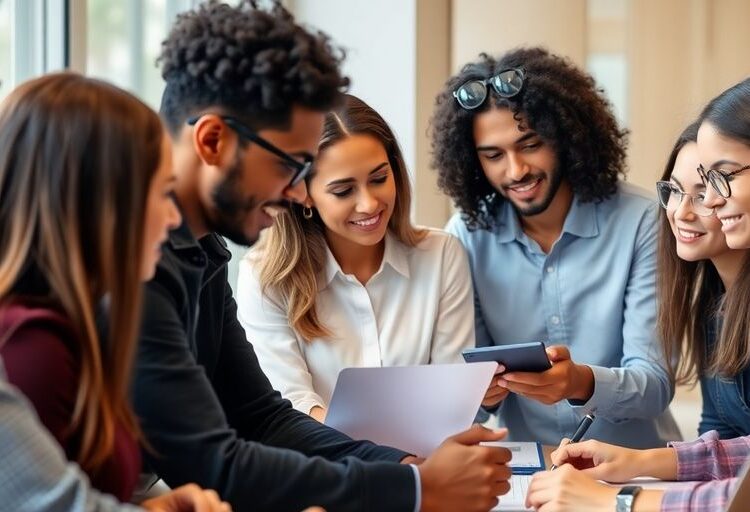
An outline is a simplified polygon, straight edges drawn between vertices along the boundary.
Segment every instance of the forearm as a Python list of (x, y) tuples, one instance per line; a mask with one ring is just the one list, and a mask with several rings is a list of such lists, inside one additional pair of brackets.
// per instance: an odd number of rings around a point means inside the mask
[(633, 505), (633, 512), (660, 512), (662, 508), (662, 504), (664, 493), (665, 492), (661, 490), (645, 489), (640, 492), (635, 499)]
[(633, 465), (638, 468), (638, 475), (652, 477), (660, 480), (673, 481), (678, 479), (678, 462), (677, 453), (674, 448), (657, 448), (637, 451), (638, 457)]
[(612, 421), (620, 421), (638, 418), (654, 418), (661, 414), (671, 401), (673, 390), (665, 374), (658, 369), (650, 366), (639, 366), (611, 368), (593, 365), (589, 366), (594, 376), (594, 391), (585, 406), (597, 409), (598, 415)]

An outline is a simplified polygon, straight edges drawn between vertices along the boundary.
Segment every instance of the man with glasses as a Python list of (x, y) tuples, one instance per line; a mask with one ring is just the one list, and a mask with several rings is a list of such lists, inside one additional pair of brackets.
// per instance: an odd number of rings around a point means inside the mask
[(674, 393), (655, 339), (656, 206), (646, 192), (618, 181), (624, 174), (626, 133), (619, 129), (609, 106), (590, 77), (567, 61), (538, 48), (512, 50), (497, 59), (484, 55), (450, 78), (439, 96), (432, 122), (433, 165), (438, 170), (438, 183), (460, 209), (446, 228), (461, 239), (469, 254), (475, 292), (477, 346), (489, 346), (544, 340), (553, 368), (541, 373), (508, 372), (494, 378), (482, 406), (498, 413), (513, 440), (532, 440), (552, 444), (572, 435), (583, 415), (593, 411), (597, 417), (587, 436), (632, 447), (654, 447), (679, 437), (679, 432), (666, 409)]
[(227, 278), (226, 264), (231, 257), (220, 235), (250, 246), (263, 228), (269, 226), (277, 210), (306, 199), (305, 177), (309, 173), (322, 131), (325, 113), (336, 104), (348, 83), (339, 70), (341, 60), (325, 35), (306, 32), (279, 3), (268, 10), (256, 9), (254, 2), (246, 1), (235, 7), (213, 1), (180, 16), (163, 46), (161, 61), (166, 86), (160, 111), (172, 138), (176, 175), (175, 198), (183, 214), (183, 224), (170, 234), (154, 279), (145, 287), (142, 326), (134, 389), (134, 406), (146, 441), (145, 461), (170, 487), (191, 481), (215, 490), (237, 510), (298, 511), (313, 504), (337, 511), (489, 510), (497, 501), (496, 496), (509, 491), (508, 449), (480, 446), (479, 442), (500, 439), (502, 435), (477, 426), (448, 440), (424, 463), (398, 450), (355, 441), (294, 409), (270, 385), (236, 316), (237, 309)]

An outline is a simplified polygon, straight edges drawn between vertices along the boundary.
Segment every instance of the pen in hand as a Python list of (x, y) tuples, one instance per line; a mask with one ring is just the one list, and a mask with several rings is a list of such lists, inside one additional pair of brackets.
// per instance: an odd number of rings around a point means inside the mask
[[(593, 422), (596, 417), (592, 413), (586, 414), (579, 424), (575, 432), (571, 438), (568, 444), (576, 443), (581, 441), (587, 431)], [(558, 466), (552, 463), (550, 470), (555, 470)]]

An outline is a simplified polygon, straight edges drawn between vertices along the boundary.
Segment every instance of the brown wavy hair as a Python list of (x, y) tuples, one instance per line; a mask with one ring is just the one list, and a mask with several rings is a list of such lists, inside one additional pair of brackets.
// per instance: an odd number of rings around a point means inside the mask
[[(260, 282), (264, 294), (270, 288), (279, 292), (286, 306), (289, 323), (306, 342), (331, 335), (316, 314), (315, 301), (318, 292), (317, 275), (325, 266), (326, 250), (325, 227), (322, 220), (315, 210), (312, 219), (304, 219), (301, 205), (291, 204), (290, 209), (277, 215), (273, 226), (264, 233), (257, 247), (257, 253), (263, 255), (260, 264)], [(322, 135), (318, 148), (320, 153), (343, 139), (356, 134), (365, 134), (375, 137), (385, 148), (395, 181), (396, 197), (393, 214), (390, 219), (388, 229), (400, 241), (408, 246), (415, 246), (424, 236), (425, 232), (414, 227), (410, 220), (411, 193), (408, 172), (396, 139), (390, 127), (378, 113), (363, 101), (352, 95), (345, 95), (343, 104), (326, 116)]]
[[(137, 98), (109, 84), (71, 73), (50, 74), (22, 84), (7, 97), (0, 111), (0, 248), (0, 306), (16, 300), (28, 300), (55, 308), (69, 320), (76, 336), (80, 373), (70, 431), (79, 441), (74, 458), (86, 471), (94, 471), (113, 453), (116, 423), (121, 422), (136, 438), (141, 435), (127, 398), (139, 322), (141, 298), (142, 237), (149, 185), (159, 165), (163, 128), (157, 115)], [(107, 301), (109, 337), (101, 338), (95, 320), (97, 306)]]
[[(437, 170), (439, 188), (452, 199), (469, 229), (491, 229), (498, 208), (505, 200), (487, 180), (476, 152), (473, 134), (474, 116), (491, 108), (505, 108), (511, 110), (519, 121), (520, 129), (531, 128), (555, 150), (558, 167), (580, 201), (601, 201), (616, 193), (618, 178), (625, 175), (627, 131), (619, 129), (609, 103), (592, 78), (567, 60), (536, 47), (515, 49), (497, 58), (481, 53), (477, 61), (465, 65), (459, 73), (449, 78), (436, 100), (436, 106), (431, 122), (432, 167)], [(507, 68), (523, 68), (525, 75), (524, 85), (519, 94), (509, 99), (501, 98), (492, 90), (483, 105), (474, 110), (468, 111), (460, 107), (453, 96), (454, 89), (469, 80), (486, 79)]]

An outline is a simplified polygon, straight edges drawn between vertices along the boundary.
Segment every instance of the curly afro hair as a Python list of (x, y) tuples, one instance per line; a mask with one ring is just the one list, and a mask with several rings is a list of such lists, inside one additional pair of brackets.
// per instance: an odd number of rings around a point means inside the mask
[(162, 75), (166, 83), (160, 110), (170, 132), (177, 133), (188, 118), (210, 107), (217, 107), (257, 128), (283, 128), (289, 121), (293, 105), (300, 105), (321, 112), (328, 111), (340, 101), (341, 94), (348, 88), (349, 80), (341, 74), (340, 67), (345, 52), (332, 46), (329, 37), (321, 32), (311, 33), (296, 23), (292, 15), (277, 1), (268, 10), (260, 9), (254, 0), (244, 0), (236, 7), (210, 0), (194, 10), (179, 15), (168, 37), (162, 44), (162, 52), (157, 62), (162, 65)]
[[(486, 178), (477, 155), (473, 138), (473, 117), (493, 107), (510, 109), (519, 121), (519, 130), (532, 129), (555, 150), (559, 170), (581, 201), (601, 201), (616, 192), (618, 178), (625, 175), (627, 131), (619, 129), (608, 102), (590, 77), (567, 60), (551, 54), (543, 48), (517, 48), (496, 59), (482, 53), (478, 61), (465, 65), (459, 73), (449, 79), (436, 101), (436, 108), (431, 121), (432, 166), (437, 169), (439, 188), (450, 196), (461, 212), (462, 218), (470, 230), (491, 229), (496, 211), (505, 199), (498, 193)], [(469, 80), (488, 78), (507, 68), (522, 68), (525, 73), (525, 82), (520, 93), (511, 99), (500, 98), (490, 87), (489, 100), (476, 110), (468, 111), (460, 107), (453, 96), (453, 90)]]

